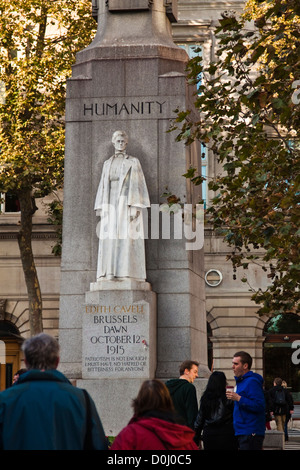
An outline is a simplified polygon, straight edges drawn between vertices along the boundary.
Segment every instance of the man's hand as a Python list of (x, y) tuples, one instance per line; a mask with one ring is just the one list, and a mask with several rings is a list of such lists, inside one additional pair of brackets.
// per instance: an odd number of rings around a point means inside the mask
[(235, 392), (231, 390), (226, 390), (226, 397), (231, 400), (235, 401), (239, 401), (241, 397), (240, 395), (239, 395)]

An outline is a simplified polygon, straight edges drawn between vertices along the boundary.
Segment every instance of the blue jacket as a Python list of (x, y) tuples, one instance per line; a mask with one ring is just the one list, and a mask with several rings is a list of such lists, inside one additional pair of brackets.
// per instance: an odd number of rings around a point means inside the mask
[[(82, 390), (72, 385), (62, 373), (56, 370), (41, 371), (37, 370), (30, 370), (20, 376), (17, 382), (11, 387), (0, 393), (0, 449), (9, 450), (83, 450), (86, 431), (86, 409), (84, 395)], [(107, 450), (107, 442), (100, 419), (96, 410), (94, 402), (90, 399), (92, 419), (92, 434), (93, 448), (101, 450)]]
[(248, 435), (252, 434), (263, 435), (265, 434), (265, 400), (263, 390), (263, 380), (262, 376), (249, 370), (245, 375), (239, 377), (235, 377), (237, 388), (236, 386), (236, 391), (241, 397), (239, 401), (235, 401), (234, 411), (233, 415), (235, 434), (238, 435)]

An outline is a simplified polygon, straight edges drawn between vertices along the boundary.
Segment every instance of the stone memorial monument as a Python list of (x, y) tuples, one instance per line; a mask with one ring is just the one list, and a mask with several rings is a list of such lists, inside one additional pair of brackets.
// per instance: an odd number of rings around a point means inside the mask
[[(178, 366), (185, 358), (200, 361), (199, 373), (203, 378), (207, 371), (206, 319), (204, 293), (203, 236), (197, 230), (197, 218), (191, 218), (186, 208), (193, 207), (200, 197), (182, 175), (191, 164), (199, 167), (200, 151), (196, 144), (188, 148), (176, 141), (174, 133), (168, 131), (176, 109), (187, 109), (191, 101), (186, 84), (185, 68), (188, 57), (183, 49), (174, 44), (171, 33), (171, 22), (177, 19), (177, 1), (171, 0), (92, 0), (91, 11), (98, 24), (96, 37), (88, 47), (77, 54), (71, 77), (67, 82), (65, 176), (59, 338), (61, 350), (60, 369), (80, 387), (88, 389), (94, 399), (107, 434), (116, 435), (132, 416), (131, 402), (145, 379), (156, 377), (163, 380), (178, 376)], [(181, 199), (176, 211), (171, 211), (162, 196), (166, 189)]]

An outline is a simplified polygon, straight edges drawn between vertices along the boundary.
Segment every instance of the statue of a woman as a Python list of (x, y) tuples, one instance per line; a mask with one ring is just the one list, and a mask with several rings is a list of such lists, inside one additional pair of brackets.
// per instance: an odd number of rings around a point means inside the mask
[[(144, 237), (142, 223), (142, 209), (150, 206), (149, 196), (143, 172), (139, 160), (126, 154), (126, 147), (129, 139), (124, 131), (117, 131), (113, 134), (112, 141), (115, 148), (115, 154), (104, 163), (95, 203), (96, 214), (101, 216), (99, 236), (99, 245), (97, 271), (97, 280), (105, 279), (128, 278), (145, 281), (146, 277)], [(129, 227), (138, 217), (139, 232), (133, 234)]]

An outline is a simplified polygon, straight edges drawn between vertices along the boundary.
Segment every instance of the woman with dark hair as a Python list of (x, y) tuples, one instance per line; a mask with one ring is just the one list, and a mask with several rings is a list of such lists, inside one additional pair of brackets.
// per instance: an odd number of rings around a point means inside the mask
[(200, 401), (200, 406), (197, 418), (195, 422), (195, 441), (198, 446), (202, 439), (204, 450), (237, 450), (237, 442), (234, 434), (233, 421), (233, 411), (234, 403), (226, 398), (226, 377), (223, 372), (215, 371), (211, 375), (208, 381), (206, 389), (203, 394)]
[(144, 381), (137, 396), (133, 401), (132, 405), (135, 414), (128, 424), (116, 437), (111, 447), (111, 450), (196, 450), (198, 449), (193, 440), (194, 434), (192, 429), (184, 425), (178, 423), (169, 391), (165, 384), (158, 379)]

